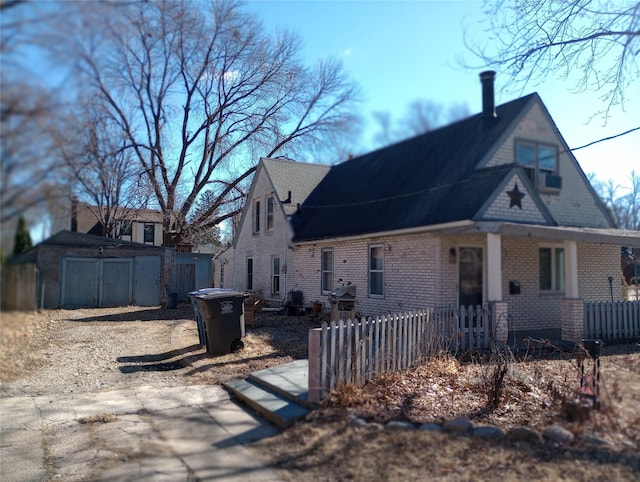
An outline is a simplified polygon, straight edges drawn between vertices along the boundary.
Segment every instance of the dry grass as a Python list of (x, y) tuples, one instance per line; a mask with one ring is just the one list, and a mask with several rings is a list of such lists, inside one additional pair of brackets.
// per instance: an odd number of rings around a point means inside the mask
[[(420, 366), (404, 373), (383, 375), (362, 386), (342, 386), (307, 420), (274, 437), (251, 445), (264, 460), (282, 470), (281, 477), (286, 480), (496, 480), (638, 480), (640, 476), (640, 402), (640, 347), (633, 345), (605, 346), (601, 360), (601, 397), (604, 407), (582, 423), (568, 420), (562, 402), (575, 395), (579, 385), (578, 361), (568, 354), (557, 352), (508, 360), (506, 371), (480, 354), (457, 358), (444, 354), (426, 361)], [(2, 379), (17, 379), (51, 362), (45, 357), (48, 350), (63, 351), (68, 344), (65, 333), (79, 322), (97, 323), (114, 321), (112, 330), (126, 332), (128, 340), (144, 339), (148, 329), (167, 330), (164, 336), (171, 339), (175, 353), (171, 353), (175, 375), (187, 383), (217, 383), (228, 378), (241, 378), (253, 371), (307, 356), (307, 332), (319, 323), (309, 316), (291, 317), (267, 316), (263, 324), (247, 331), (244, 350), (219, 357), (209, 357), (197, 344), (197, 332), (190, 307), (173, 310), (140, 310), (130, 307), (115, 310), (57, 311), (27, 314), (9, 321), (2, 313)], [(612, 443), (606, 446), (595, 446), (579, 442), (563, 447), (541, 444), (494, 442), (416, 430), (381, 430), (374, 422), (360, 428), (348, 424), (349, 415), (357, 415), (371, 422), (407, 420), (416, 424), (441, 421), (461, 415), (469, 418), (476, 424), (492, 424), (503, 428), (524, 425), (540, 430), (552, 423), (559, 423), (577, 434), (594, 434)], [(106, 423), (111, 420), (109, 414), (102, 414), (83, 423)], [(148, 321), (176, 319), (175, 325), (157, 324)], [(96, 346), (86, 345), (87, 350), (97, 350), (101, 339), (96, 336)], [(149, 353), (152, 360), (162, 353)], [(149, 369), (160, 362), (149, 361)]]
[(118, 420), (118, 416), (113, 413), (100, 413), (102, 414), (97, 414), (85, 417), (78, 419), (78, 423), (83, 424), (109, 423)]

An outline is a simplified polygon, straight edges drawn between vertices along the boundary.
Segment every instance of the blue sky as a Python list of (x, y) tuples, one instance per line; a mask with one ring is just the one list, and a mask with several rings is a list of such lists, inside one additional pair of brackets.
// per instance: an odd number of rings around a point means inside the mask
[[(258, 14), (267, 28), (288, 27), (298, 31), (304, 42), (303, 54), (309, 63), (324, 57), (339, 57), (352, 78), (360, 84), (365, 96), (362, 112), (369, 120), (373, 111), (388, 111), (396, 118), (401, 118), (411, 100), (424, 98), (447, 106), (464, 103), (472, 114), (481, 111), (480, 84), (478, 74), (484, 69), (466, 69), (461, 66), (461, 58), (474, 65), (479, 63), (465, 48), (464, 33), (475, 39), (481, 39), (486, 35), (480, 22), (482, 18), (482, 2), (478, 0), (361, 1), (265, 1), (248, 1), (247, 9)], [(602, 118), (591, 118), (603, 106), (596, 92), (572, 93), (573, 82), (550, 77), (541, 84), (528, 86), (523, 90), (505, 90), (506, 76), (498, 72), (496, 79), (496, 102), (503, 103), (535, 91), (539, 93), (569, 146), (573, 148), (640, 126), (640, 100), (636, 98), (626, 104), (625, 111), (614, 109), (605, 125)], [(594, 172), (600, 180), (613, 179), (616, 183), (627, 184), (632, 169), (640, 173), (640, 131), (573, 152), (586, 173)]]

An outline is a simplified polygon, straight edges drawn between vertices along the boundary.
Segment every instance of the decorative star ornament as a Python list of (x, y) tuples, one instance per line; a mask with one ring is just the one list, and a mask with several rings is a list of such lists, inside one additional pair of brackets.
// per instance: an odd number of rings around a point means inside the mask
[(525, 193), (520, 192), (518, 186), (517, 182), (516, 182), (512, 191), (507, 191), (507, 195), (509, 196), (510, 200), (510, 204), (509, 208), (516, 206), (522, 209), (522, 205), (521, 202), (525, 195)]

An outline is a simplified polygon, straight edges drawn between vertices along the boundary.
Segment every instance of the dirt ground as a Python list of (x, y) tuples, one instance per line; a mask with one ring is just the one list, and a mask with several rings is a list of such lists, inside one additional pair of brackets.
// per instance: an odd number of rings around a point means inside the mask
[[(285, 480), (486, 480), (500, 478), (507, 480), (636, 480), (640, 479), (640, 347), (636, 344), (604, 346), (600, 367), (601, 410), (591, 412), (588, 419), (579, 421), (563, 401), (573, 398), (579, 387), (579, 364), (573, 355), (548, 348), (522, 352), (500, 365), (478, 354), (459, 358), (441, 355), (408, 372), (380, 377), (361, 387), (342, 387), (306, 419), (277, 436), (251, 444), (258, 456), (278, 469)], [(263, 324), (247, 329), (243, 351), (219, 357), (209, 357), (198, 343), (192, 307), (183, 304), (176, 310), (131, 307), (99, 310), (56, 310), (33, 313), (2, 313), (0, 320), (0, 397), (34, 394), (75, 393), (104, 390), (134, 384), (148, 383), (172, 385), (214, 383), (245, 376), (252, 371), (306, 357), (307, 331), (319, 323), (311, 317), (265, 316)], [(550, 424), (559, 424), (574, 433), (576, 441), (562, 446), (546, 442), (534, 443), (484, 440), (438, 432), (382, 429), (384, 423), (394, 420), (408, 421), (418, 425), (427, 422), (439, 422), (462, 415), (477, 425), (490, 424), (505, 429), (525, 425), (540, 431)], [(359, 427), (348, 421), (355, 415), (370, 423)], [(498, 377), (501, 365), (505, 367), (504, 378)]]

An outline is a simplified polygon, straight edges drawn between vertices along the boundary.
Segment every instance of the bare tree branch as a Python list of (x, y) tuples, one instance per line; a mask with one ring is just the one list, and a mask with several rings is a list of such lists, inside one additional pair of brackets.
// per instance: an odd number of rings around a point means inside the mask
[(607, 118), (614, 106), (624, 107), (628, 89), (635, 83), (640, 75), (638, 56), (640, 52), (640, 3), (628, 1), (592, 0), (547, 0), (536, 2), (523, 2), (516, 0), (492, 0), (485, 3), (486, 22), (490, 35), (485, 39), (465, 39), (466, 46), (482, 61), (482, 67), (489, 66), (511, 76), (511, 86), (523, 87), (530, 83), (542, 82), (554, 73), (564, 79), (578, 78), (574, 86), (575, 91), (593, 90), (601, 93), (605, 107), (601, 110)]

